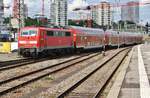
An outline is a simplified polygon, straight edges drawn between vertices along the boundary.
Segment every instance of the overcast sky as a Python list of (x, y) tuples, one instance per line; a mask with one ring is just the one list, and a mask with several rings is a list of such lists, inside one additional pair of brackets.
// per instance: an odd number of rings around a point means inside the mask
[[(120, 1), (118, 0), (68, 0), (69, 18), (74, 16), (75, 15), (71, 13), (71, 11), (72, 9), (80, 6), (84, 6), (89, 5), (96, 4), (102, 1), (108, 1), (112, 3), (113, 4), (115, 4), (115, 1)], [(42, 1), (43, 0), (24, 0), (25, 2), (25, 4), (27, 4), (29, 11), (28, 10), (29, 16), (33, 16), (38, 13), (41, 13)], [(143, 22), (149, 21), (150, 23), (150, 5), (146, 5), (148, 6), (141, 6), (140, 9), (140, 20), (145, 21)], [(8, 15), (12, 14), (12, 12), (13, 0), (4, 0), (4, 4), (6, 5), (10, 5), (11, 7), (11, 8), (6, 10), (5, 8), (5, 16), (10, 16)], [(50, 14), (50, 0), (45, 0), (45, 13), (49, 18)], [(115, 20), (120, 19), (120, 13), (118, 12), (116, 12), (115, 17), (114, 16)], [(132, 0), (120, 0), (122, 4), (126, 3), (127, 2)], [(140, 2), (150, 2), (150, 0), (140, 0)]]

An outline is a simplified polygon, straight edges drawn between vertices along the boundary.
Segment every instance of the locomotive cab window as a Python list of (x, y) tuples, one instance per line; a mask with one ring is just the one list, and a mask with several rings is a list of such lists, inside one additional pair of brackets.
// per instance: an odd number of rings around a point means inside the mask
[(69, 36), (67, 37), (71, 36), (71, 33), (70, 32), (65, 32), (65, 36)]
[(37, 35), (37, 31), (35, 30), (24, 30), (21, 32), (21, 36), (36, 36)]
[(36, 36), (37, 35), (37, 31), (31, 30), (29, 32), (30, 37), (31, 36)]
[(29, 34), (29, 32), (27, 31), (22, 31), (21, 34), (21, 36), (28, 36)]

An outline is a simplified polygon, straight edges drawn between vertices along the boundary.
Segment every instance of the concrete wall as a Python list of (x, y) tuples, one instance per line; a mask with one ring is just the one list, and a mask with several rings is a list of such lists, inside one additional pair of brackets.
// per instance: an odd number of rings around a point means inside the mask
[(0, 42), (0, 53), (10, 53), (17, 50), (18, 48), (18, 42)]
[(12, 42), (11, 45), (11, 52), (17, 50), (18, 48), (18, 42)]

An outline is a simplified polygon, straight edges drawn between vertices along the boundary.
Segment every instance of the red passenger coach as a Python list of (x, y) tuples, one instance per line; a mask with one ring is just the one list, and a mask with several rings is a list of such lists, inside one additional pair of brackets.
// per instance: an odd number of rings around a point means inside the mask
[[(85, 49), (98, 48), (103, 46), (105, 37), (105, 32), (104, 34), (103, 30), (99, 29), (86, 28), (82, 27), (72, 27), (72, 31), (74, 32), (75, 36), (74, 35), (76, 47), (78, 49)], [(105, 43), (108, 42), (107, 40)], [(108, 38), (105, 39), (108, 40)]]

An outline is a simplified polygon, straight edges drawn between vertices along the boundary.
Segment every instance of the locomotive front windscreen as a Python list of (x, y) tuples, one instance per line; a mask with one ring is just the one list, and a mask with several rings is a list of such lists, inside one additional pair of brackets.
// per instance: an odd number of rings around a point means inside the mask
[(37, 34), (37, 30), (24, 30), (21, 32), (21, 36), (36, 36)]

